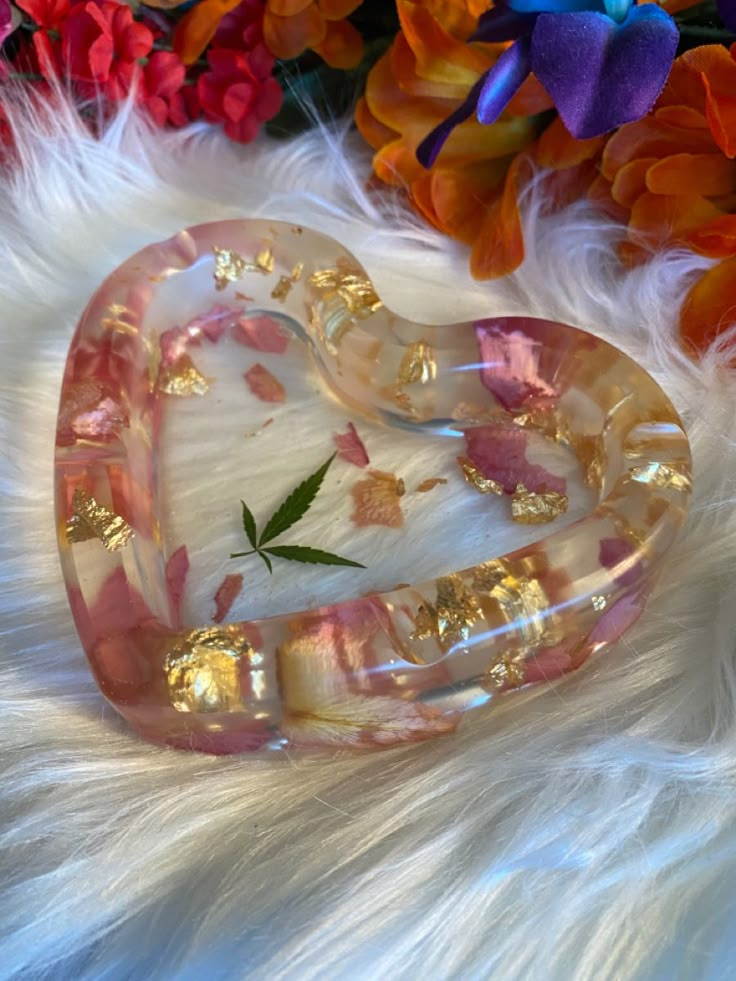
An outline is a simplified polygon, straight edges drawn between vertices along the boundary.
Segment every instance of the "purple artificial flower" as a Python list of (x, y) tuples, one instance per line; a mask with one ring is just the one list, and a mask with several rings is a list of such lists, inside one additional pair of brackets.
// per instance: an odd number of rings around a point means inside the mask
[[(665, 86), (677, 48), (679, 33), (674, 20), (655, 3), (636, 6), (634, 0), (498, 0), (495, 6), (480, 17), (478, 28), (471, 40), (486, 42), (515, 41), (473, 87), (464, 103), (426, 137), (417, 150), (417, 158), (426, 168), (431, 166), (454, 127), (475, 113), (483, 125), (495, 122), (531, 71), (551, 96), (567, 129), (577, 139), (596, 137), (646, 115)], [(736, 8), (736, 0), (719, 0), (722, 5)]]

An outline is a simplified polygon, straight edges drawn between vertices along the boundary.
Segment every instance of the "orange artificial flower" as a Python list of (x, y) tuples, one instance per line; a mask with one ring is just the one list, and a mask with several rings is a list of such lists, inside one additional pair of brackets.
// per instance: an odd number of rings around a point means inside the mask
[(306, 49), (313, 49), (332, 67), (343, 69), (353, 68), (360, 62), (363, 54), (363, 44), (361, 36), (357, 29), (345, 19), (361, 5), (362, 0), (267, 0), (263, 27), (265, 43), (273, 55), (281, 59), (295, 58)]
[(519, 154), (531, 145), (541, 127), (537, 114), (552, 107), (551, 100), (533, 77), (526, 81), (498, 122), (485, 127), (472, 118), (455, 128), (430, 171), (424, 170), (415, 157), (418, 144), (465, 99), (470, 88), (494, 63), (508, 45), (467, 43), (481, 13), (487, 9), (487, 0), (396, 0), (402, 28), (388, 52), (375, 64), (368, 77), (365, 94), (356, 108), (355, 122), (366, 141), (376, 150), (373, 166), (379, 180), (405, 189), (414, 208), (436, 227), (471, 247), (471, 272), (479, 279), (508, 274), (523, 261), (524, 249), (517, 203), (517, 186), (524, 163)]
[[(621, 248), (621, 255), (633, 263), (647, 257), (652, 250), (678, 244), (707, 256), (730, 260), (736, 252), (736, 48), (708, 44), (686, 52), (676, 60), (664, 90), (651, 115), (620, 128), (607, 141), (600, 163), (600, 175), (591, 187), (591, 196), (608, 207), (610, 212), (628, 224), (628, 240)], [(732, 273), (733, 261), (724, 268), (717, 266), (700, 277), (686, 298), (681, 315), (681, 335), (687, 347), (700, 351), (736, 317), (736, 285)]]

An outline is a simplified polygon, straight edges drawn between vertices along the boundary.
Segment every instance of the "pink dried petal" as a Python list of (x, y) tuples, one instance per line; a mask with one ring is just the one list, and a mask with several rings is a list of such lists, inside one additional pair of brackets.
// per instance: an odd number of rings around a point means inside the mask
[(256, 315), (240, 318), (234, 327), (232, 333), (235, 340), (246, 346), (265, 353), (283, 354), (287, 349), (290, 338), (288, 334), (279, 322), (267, 315)]
[(536, 493), (546, 490), (564, 494), (566, 489), (566, 479), (554, 475), (540, 465), (530, 463), (526, 457), (528, 434), (521, 427), (511, 424), (481, 426), (465, 431), (467, 456), (483, 476), (499, 483), (507, 494), (513, 494), (518, 484), (523, 484), (528, 490)]
[(257, 363), (244, 373), (244, 377), (251, 391), (256, 397), (265, 402), (276, 403), (284, 403), (286, 399), (286, 392), (283, 385), (261, 364)]
[(186, 328), (174, 327), (161, 333), (159, 340), (162, 360), (165, 365), (172, 365), (185, 353), (187, 346), (191, 340)]
[(204, 335), (211, 343), (217, 343), (225, 331), (233, 329), (242, 315), (242, 308), (234, 309), (217, 303), (210, 311), (195, 318), (188, 322), (184, 329), (187, 333), (192, 343), (198, 343)]
[(106, 386), (96, 381), (87, 380), (65, 385), (58, 417), (56, 441), (57, 446), (72, 446), (80, 439), (109, 442), (117, 438), (121, 429), (129, 426), (129, 417), (121, 405)]
[(642, 613), (644, 606), (644, 599), (638, 592), (633, 595), (625, 595), (604, 612), (588, 637), (588, 644), (596, 646), (615, 642), (633, 625)]
[(186, 544), (182, 545), (172, 553), (167, 562), (165, 570), (165, 575), (171, 610), (175, 620), (174, 626), (178, 629), (181, 625), (181, 603), (184, 591), (186, 579), (190, 566)]
[(354, 501), (354, 510), (350, 517), (359, 528), (371, 525), (380, 525), (393, 528), (401, 528), (404, 523), (404, 517), (400, 507), (399, 501), (404, 492), (403, 482), (393, 474), (379, 471), (370, 471), (367, 478), (357, 482), (351, 491)]
[(475, 328), (480, 350), (482, 365), (480, 374), (482, 383), (506, 409), (516, 409), (543, 401), (556, 400), (559, 396), (557, 389), (547, 382), (540, 372), (540, 361), (544, 348), (538, 341), (519, 330), (507, 331), (493, 325), (478, 324)]
[(214, 599), (216, 610), (212, 618), (214, 622), (221, 623), (229, 611), (235, 599), (242, 590), (243, 582), (243, 576), (240, 574), (227, 574), (216, 591)]
[(334, 434), (333, 438), (337, 448), (338, 456), (347, 462), (361, 468), (366, 467), (370, 462), (367, 452), (363, 443), (359, 436), (353, 422), (348, 422), (348, 432), (344, 434)]
[(614, 572), (614, 581), (623, 587), (631, 586), (639, 580), (643, 571), (643, 566), (637, 555), (637, 548), (633, 543), (621, 538), (612, 537), (600, 540), (599, 561), (603, 567)]

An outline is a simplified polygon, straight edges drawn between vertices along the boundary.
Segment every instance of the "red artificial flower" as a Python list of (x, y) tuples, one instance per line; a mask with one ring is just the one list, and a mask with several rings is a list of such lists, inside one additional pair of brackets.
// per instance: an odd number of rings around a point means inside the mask
[(75, 3), (61, 27), (64, 65), (70, 78), (102, 90), (109, 99), (116, 100), (124, 98), (130, 90), (138, 60), (147, 57), (153, 45), (153, 36), (149, 28), (135, 21), (131, 10), (126, 4), (104, 0)]
[(195, 85), (185, 85), (186, 68), (174, 52), (158, 51), (152, 54), (142, 71), (137, 93), (138, 100), (158, 126), (172, 125), (178, 127), (183, 126), (199, 115), (199, 108)]
[(269, 75), (264, 75), (265, 62), (259, 57), (251, 59), (251, 54), (227, 49), (209, 50), (206, 56), (211, 70), (199, 76), (197, 89), (201, 107), (206, 118), (211, 121), (222, 123), (225, 133), (234, 141), (246, 143), (254, 139), (262, 123), (270, 119), (279, 111), (283, 95), (278, 83)]
[(17, 6), (27, 14), (40, 28), (32, 34), (32, 49), (23, 46), (15, 63), (18, 70), (41, 74), (47, 79), (60, 76), (62, 69), (61, 45), (58, 36), (62, 25), (70, 11), (70, 0), (18, 0)]

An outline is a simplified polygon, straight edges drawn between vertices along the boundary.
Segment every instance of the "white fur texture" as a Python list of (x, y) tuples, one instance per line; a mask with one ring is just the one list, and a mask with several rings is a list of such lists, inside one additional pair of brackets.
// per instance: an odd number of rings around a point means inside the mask
[[(381, 204), (363, 190), (370, 159), (350, 137), (312, 133), (292, 142), (237, 149), (203, 127), (187, 134), (161, 135), (123, 113), (95, 143), (68, 113), (54, 122), (29, 116), (22, 134), (23, 167), (0, 179), (0, 421), (2, 444), (0, 536), (0, 978), (117, 981), (128, 979), (468, 979), (605, 981), (736, 977), (736, 679), (734, 664), (736, 540), (736, 384), (717, 351), (696, 365), (681, 354), (674, 339), (675, 312), (690, 277), (706, 263), (688, 254), (668, 254), (622, 278), (611, 256), (616, 232), (581, 206), (547, 219), (533, 190), (524, 204), (528, 261), (508, 282), (479, 284), (469, 279), (464, 253), (393, 204)], [(364, 261), (389, 305), (418, 319), (455, 320), (498, 312), (525, 312), (579, 324), (615, 342), (654, 373), (680, 408), (693, 442), (697, 483), (692, 515), (647, 613), (620, 646), (557, 688), (524, 693), (474, 717), (457, 736), (382, 754), (213, 758), (158, 749), (134, 737), (99, 696), (73, 630), (56, 555), (51, 473), (55, 411), (65, 353), (76, 318), (100, 279), (136, 248), (198, 221), (255, 214), (303, 223), (332, 233)]]

